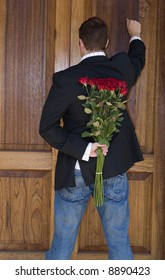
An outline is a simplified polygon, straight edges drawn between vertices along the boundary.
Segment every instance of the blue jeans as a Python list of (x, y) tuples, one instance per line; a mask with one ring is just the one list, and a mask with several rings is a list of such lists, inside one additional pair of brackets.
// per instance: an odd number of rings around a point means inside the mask
[[(81, 220), (88, 202), (91, 195), (93, 195), (94, 185), (86, 186), (80, 170), (75, 170), (76, 187), (72, 188), (64, 188), (61, 190), (55, 192), (55, 213), (54, 238), (50, 250), (46, 252), (45, 259), (50, 260), (66, 260), (71, 259)], [(97, 208), (102, 224), (108, 248), (108, 259), (115, 260), (129, 260), (133, 259), (133, 255), (131, 249), (128, 235), (129, 217), (128, 192), (128, 182), (127, 175), (124, 174), (104, 180), (104, 205)]]

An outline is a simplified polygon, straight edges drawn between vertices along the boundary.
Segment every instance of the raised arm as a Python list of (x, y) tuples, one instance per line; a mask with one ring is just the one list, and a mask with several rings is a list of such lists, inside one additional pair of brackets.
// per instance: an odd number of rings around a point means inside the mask
[(130, 36), (130, 43), (129, 48), (128, 55), (134, 68), (135, 72), (134, 83), (135, 83), (143, 68), (145, 64), (145, 46), (141, 38), (141, 25), (138, 21), (134, 20), (131, 20), (127, 19), (127, 29)]

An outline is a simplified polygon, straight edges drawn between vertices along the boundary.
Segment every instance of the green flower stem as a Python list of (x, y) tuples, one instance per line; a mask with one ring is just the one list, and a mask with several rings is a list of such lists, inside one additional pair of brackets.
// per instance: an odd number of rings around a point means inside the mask
[(102, 206), (104, 203), (104, 189), (103, 180), (103, 176), (102, 171), (103, 173), (103, 168), (105, 157), (103, 153), (101, 148), (98, 148), (97, 151), (97, 160), (96, 169), (95, 180), (94, 197), (94, 202), (97, 207), (100, 206)]

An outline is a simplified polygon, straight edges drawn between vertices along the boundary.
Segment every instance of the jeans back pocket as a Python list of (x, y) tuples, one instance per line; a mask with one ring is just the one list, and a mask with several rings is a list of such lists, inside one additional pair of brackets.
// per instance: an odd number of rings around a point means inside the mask
[(128, 181), (126, 173), (121, 175), (120, 175), (110, 178), (106, 180), (105, 179), (104, 192), (105, 197), (107, 197), (113, 200), (118, 201), (119, 201), (126, 198), (128, 195), (129, 188), (128, 183)]

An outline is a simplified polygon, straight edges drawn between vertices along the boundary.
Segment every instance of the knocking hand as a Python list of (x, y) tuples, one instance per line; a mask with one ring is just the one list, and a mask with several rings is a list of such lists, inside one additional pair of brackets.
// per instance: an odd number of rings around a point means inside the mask
[(139, 36), (140, 38), (141, 30), (141, 25), (138, 21), (134, 20), (131, 20), (127, 19), (127, 28), (128, 32), (131, 37), (135, 36)]
[(102, 148), (103, 153), (106, 157), (108, 150), (108, 148), (106, 144), (99, 144), (98, 142), (94, 142), (96, 143), (93, 143), (91, 148), (90, 157), (97, 157), (97, 152), (96, 152), (98, 147)]

